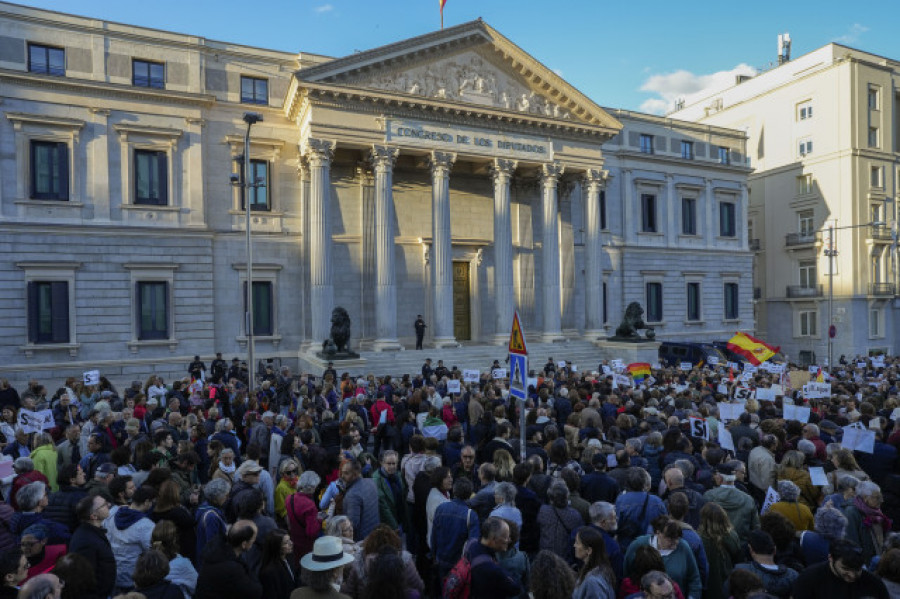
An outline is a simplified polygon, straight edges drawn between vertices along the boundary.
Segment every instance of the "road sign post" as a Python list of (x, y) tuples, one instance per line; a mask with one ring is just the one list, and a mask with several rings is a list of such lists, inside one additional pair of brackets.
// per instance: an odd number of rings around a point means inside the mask
[(525, 336), (516, 310), (515, 312), (508, 346), (510, 369), (510, 395), (520, 401), (519, 419), (520, 423), (520, 453), (521, 461), (524, 462), (526, 457), (526, 438), (525, 413), (527, 398), (528, 360)]

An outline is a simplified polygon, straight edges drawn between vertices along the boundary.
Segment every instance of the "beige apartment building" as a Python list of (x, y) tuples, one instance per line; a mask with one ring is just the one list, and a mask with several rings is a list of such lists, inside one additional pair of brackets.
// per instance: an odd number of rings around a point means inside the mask
[[(740, 78), (731, 88), (678, 107), (671, 117), (740, 129), (748, 134), (748, 156), (754, 171), (748, 178), (749, 196), (748, 232), (752, 247), (758, 249), (755, 265), (755, 285), (757, 334), (780, 347), (791, 359), (823, 365), (829, 356), (829, 326), (833, 322), (832, 358), (881, 351), (896, 353), (898, 319), (896, 246), (895, 242), (897, 181), (900, 164), (900, 129), (897, 91), (900, 62), (833, 43), (750, 78)], [(831, 268), (833, 288), (828, 284)], [(834, 256), (828, 251), (833, 241)]]

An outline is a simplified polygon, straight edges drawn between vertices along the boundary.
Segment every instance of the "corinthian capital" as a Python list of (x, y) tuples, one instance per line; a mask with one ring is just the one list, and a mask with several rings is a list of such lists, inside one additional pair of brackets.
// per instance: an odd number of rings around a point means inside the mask
[(307, 138), (301, 147), (301, 152), (308, 160), (310, 167), (314, 167), (325, 166), (331, 162), (336, 144), (334, 141), (311, 138)]
[(563, 175), (565, 167), (558, 162), (552, 162), (554, 163), (543, 164), (541, 167), (541, 175), (542, 183), (546, 186), (551, 186), (555, 187), (557, 185), (559, 177)]
[(585, 186), (588, 187), (596, 186), (600, 188), (605, 187), (611, 177), (609, 171), (598, 169), (589, 169), (584, 172), (583, 181)]
[(517, 161), (513, 160), (495, 158), (490, 168), (490, 173), (494, 181), (496, 181), (501, 178), (508, 178), (512, 176), (517, 167)]
[(455, 162), (457, 155), (450, 152), (432, 151), (429, 157), (429, 162), (432, 173), (433, 176), (437, 174), (447, 175)]
[(372, 165), (375, 170), (389, 170), (393, 168), (400, 151), (397, 147), (381, 145), (373, 145), (369, 155), (369, 159)]

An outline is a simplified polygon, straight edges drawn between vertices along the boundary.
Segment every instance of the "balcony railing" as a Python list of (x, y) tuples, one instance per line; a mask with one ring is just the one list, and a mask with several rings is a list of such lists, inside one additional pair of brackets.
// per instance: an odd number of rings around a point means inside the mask
[(760, 251), (761, 246), (760, 241), (760, 239), (750, 239), (748, 242), (749, 250), (752, 251)]
[(893, 283), (869, 283), (869, 295), (876, 296), (891, 296), (895, 295), (895, 287)]
[(786, 235), (785, 242), (785, 246), (793, 246), (814, 244), (821, 241), (821, 232), (802, 233), (796, 232), (798, 233), (790, 233)]
[(809, 287), (805, 286), (795, 285), (787, 286), (786, 292), (787, 298), (802, 298), (821, 297), (823, 294), (823, 287), (822, 284)]
[(871, 239), (886, 241), (892, 241), (892, 232), (890, 227), (884, 226), (870, 226), (868, 230)]

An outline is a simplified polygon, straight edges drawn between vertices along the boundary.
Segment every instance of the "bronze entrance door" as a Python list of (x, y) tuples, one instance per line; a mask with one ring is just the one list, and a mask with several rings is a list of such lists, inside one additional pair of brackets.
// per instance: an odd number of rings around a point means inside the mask
[(453, 262), (453, 300), (454, 322), (454, 335), (457, 341), (471, 340), (470, 286), (470, 264), (466, 262)]

